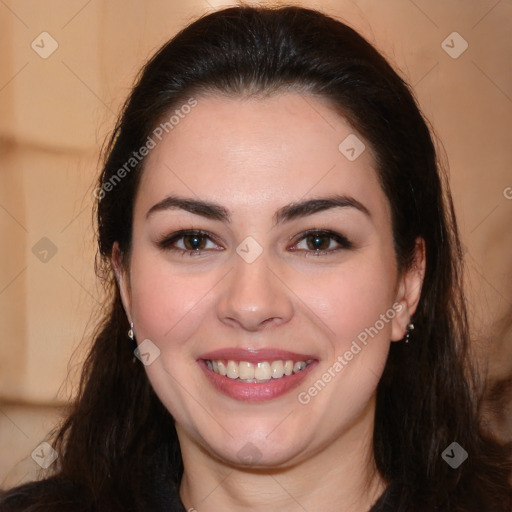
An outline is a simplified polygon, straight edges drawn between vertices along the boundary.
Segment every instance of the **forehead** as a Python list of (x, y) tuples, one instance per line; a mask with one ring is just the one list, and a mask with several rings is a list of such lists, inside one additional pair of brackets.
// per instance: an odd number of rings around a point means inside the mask
[(156, 144), (147, 157), (136, 203), (136, 209), (145, 211), (168, 194), (176, 194), (219, 202), (234, 212), (270, 208), (305, 198), (335, 193), (351, 195), (362, 202), (377, 215), (388, 215), (388, 206), (377, 177), (374, 159), (369, 145), (325, 100), (296, 93), (284, 93), (264, 98), (250, 98), (215, 96), (198, 96), (196, 106), (175, 117), (160, 137), (152, 136)]

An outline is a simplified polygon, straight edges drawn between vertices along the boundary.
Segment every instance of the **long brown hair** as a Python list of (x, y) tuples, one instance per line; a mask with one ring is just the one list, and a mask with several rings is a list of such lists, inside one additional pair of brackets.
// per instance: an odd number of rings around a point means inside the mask
[[(423, 238), (426, 246), (426, 272), (419, 305), (413, 319), (416, 327), (409, 343), (393, 343), (378, 389), (373, 446), (377, 468), (392, 490), (378, 510), (409, 511), (510, 511), (509, 451), (484, 433), (479, 416), (481, 386), (470, 362), (468, 325), (461, 279), (462, 255), (448, 186), (438, 163), (432, 136), (408, 86), (374, 47), (348, 26), (317, 11), (297, 7), (271, 8), (232, 7), (204, 16), (184, 29), (158, 51), (144, 67), (126, 103), (109, 142), (98, 186), (97, 221), (99, 254), (98, 273), (111, 285), (110, 299), (83, 370), (80, 391), (70, 414), (53, 441), (60, 455), (55, 473), (33, 503), (41, 506), (79, 504), (85, 510), (144, 510), (149, 496), (165, 486), (176, 497), (183, 467), (173, 419), (153, 392), (142, 365), (133, 361), (133, 348), (126, 336), (129, 327), (112, 271), (110, 259), (113, 244), (117, 241), (128, 266), (131, 246), (133, 207), (145, 159), (132, 166), (119, 181), (113, 178), (153, 132), (164, 117), (191, 98), (209, 92), (238, 97), (292, 90), (325, 98), (371, 145), (376, 157), (379, 179), (391, 207), (395, 251), (400, 270), (410, 267), (417, 237)], [(455, 441), (469, 454), (468, 459), (455, 470), (440, 455)], [(11, 492), (5, 500), (36, 493), (29, 485)]]

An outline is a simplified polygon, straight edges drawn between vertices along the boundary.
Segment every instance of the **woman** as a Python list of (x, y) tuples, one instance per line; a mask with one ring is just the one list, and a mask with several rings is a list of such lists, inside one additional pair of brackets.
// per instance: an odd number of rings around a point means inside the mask
[(480, 384), (468, 361), (468, 329), (461, 282), (461, 252), (449, 193), (443, 186), (430, 133), (407, 86), (377, 51), (349, 27), (316, 11), (293, 7), (275, 9), (238, 7), (212, 13), (191, 24), (161, 49), (144, 68), (113, 133), (96, 193), (101, 270), (113, 290), (108, 312), (98, 331), (84, 370), (78, 400), (52, 443), (60, 455), (53, 476), (4, 493), (1, 510), (164, 511), (270, 510), (419, 511), (503, 511), (511, 509), (509, 452), (483, 431), (479, 420)]

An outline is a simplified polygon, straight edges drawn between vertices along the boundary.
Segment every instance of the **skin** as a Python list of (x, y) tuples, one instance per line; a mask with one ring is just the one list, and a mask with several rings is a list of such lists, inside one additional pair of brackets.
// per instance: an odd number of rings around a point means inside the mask
[[(322, 99), (287, 92), (264, 98), (232, 98), (200, 95), (197, 106), (148, 154), (134, 209), (132, 251), (125, 267), (116, 243), (113, 249), (113, 263), (128, 319), (133, 322), (137, 342), (148, 339), (160, 349), (160, 356), (145, 370), (156, 393), (175, 419), (185, 467), (180, 492), (185, 506), (202, 512), (252, 510), (334, 510), (355, 511), (368, 510), (386, 486), (374, 469), (371, 445), (374, 419), (376, 387), (384, 367), (391, 342), (401, 340), (418, 301), (424, 272), (424, 246), (418, 242), (415, 266), (399, 275), (393, 248), (390, 207), (378, 181), (370, 145), (360, 136), (367, 149), (352, 162), (337, 149), (341, 141), (356, 131)], [(196, 360), (201, 354), (224, 347), (275, 348), (314, 355), (319, 363), (298, 388), (267, 402), (244, 402), (222, 395), (209, 383)], [(298, 394), (313, 385), (351, 345), (356, 336), (374, 323), (395, 304), (400, 310), (307, 405), (298, 402)], [(350, 196), (366, 207), (368, 215), (353, 207), (333, 208), (274, 225), (273, 214), (287, 204), (336, 194)], [(176, 208), (146, 213), (169, 194), (217, 203), (230, 212), (231, 222), (213, 220)], [(207, 230), (216, 240), (205, 239), (202, 254), (184, 254), (159, 247), (157, 241), (182, 229)], [(328, 229), (347, 236), (354, 247), (339, 249), (339, 243), (327, 237), (322, 248), (339, 250), (321, 254), (301, 235), (308, 229)], [(235, 249), (249, 235), (264, 249), (253, 263), (246, 263)], [(238, 452), (247, 445), (260, 460), (243, 465)], [(185, 239), (173, 243), (184, 249)]]

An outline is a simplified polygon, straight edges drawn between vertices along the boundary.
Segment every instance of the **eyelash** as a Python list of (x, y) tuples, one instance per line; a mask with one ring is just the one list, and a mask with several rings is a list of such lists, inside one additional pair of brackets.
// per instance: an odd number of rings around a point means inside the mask
[[(339, 244), (339, 247), (334, 249), (320, 250), (294, 249), (291, 251), (302, 251), (306, 257), (316, 257), (331, 254), (343, 250), (349, 250), (354, 248), (354, 244), (345, 236), (339, 233), (329, 230), (313, 229), (302, 233), (295, 243), (295, 245), (311, 236), (327, 237)], [(211, 241), (215, 241), (213, 235), (205, 231), (199, 230), (182, 230), (167, 236), (156, 243), (163, 250), (177, 252), (182, 255), (197, 256), (210, 249), (202, 249), (196, 250), (182, 249), (171, 245), (188, 236), (205, 237)]]
[[(306, 239), (311, 236), (325, 237), (335, 241), (339, 245), (336, 249), (318, 250), (299, 249), (299, 251), (304, 251), (304, 256), (309, 257), (311, 256), (316, 257), (331, 254), (343, 250), (347, 250), (354, 249), (354, 244), (344, 235), (330, 230), (312, 229), (301, 234), (294, 245), (296, 245), (301, 241)], [(293, 251), (297, 251), (297, 249), (293, 249)]]

